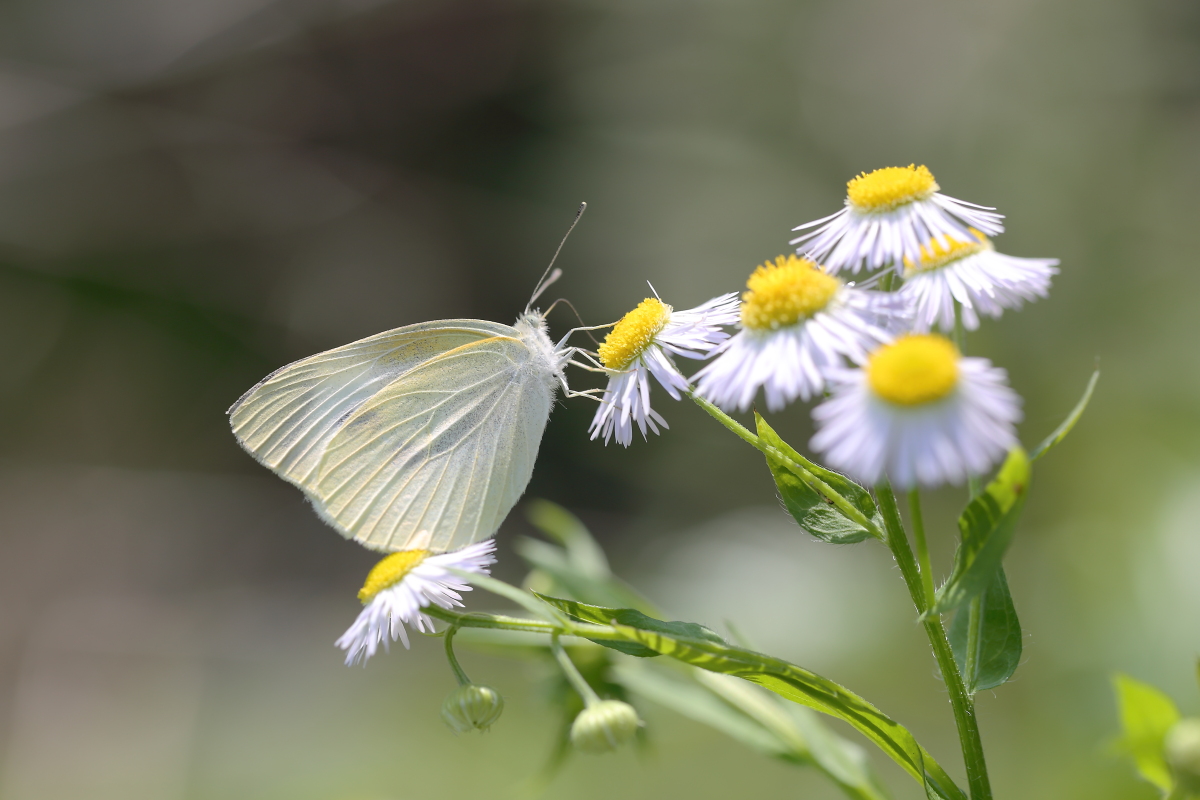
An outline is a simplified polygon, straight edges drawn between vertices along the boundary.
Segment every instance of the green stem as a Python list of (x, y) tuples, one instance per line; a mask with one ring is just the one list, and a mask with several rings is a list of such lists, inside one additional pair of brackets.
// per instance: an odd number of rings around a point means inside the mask
[(836, 506), (843, 514), (881, 541), (885, 538), (884, 533), (869, 519), (843, 496), (810, 471), (809, 467), (816, 466), (794, 451), (786, 452), (763, 442), (760, 437), (750, 431), (716, 406), (693, 392), (689, 392), (689, 397), (698, 405), (728, 429), (760, 451), (775, 460)]
[(452, 642), (454, 636), (458, 630), (458, 626), (452, 625), (447, 630), (444, 638), (445, 650), (450, 666), (456, 677), (460, 686), (468, 685), (472, 682), (461, 667), (453, 651)]
[(583, 622), (570, 621), (566, 626), (544, 621), (477, 612), (463, 613), (441, 608), (434, 604), (421, 610), (426, 614), (460, 628), (494, 629), (541, 634), (558, 634), (576, 636), (591, 639), (600, 639), (618, 641), (628, 641), (626, 637), (609, 626)]
[(561, 629), (555, 624), (543, 621), (475, 612), (469, 613), (461, 613), (441, 608), (435, 605), (430, 605), (422, 610), (428, 615), (460, 628), (500, 629), (532, 633), (549, 634)]
[(926, 602), (918, 565), (910, 546), (899, 513), (895, 497), (889, 484), (885, 482), (875, 489), (887, 531), (886, 542), (891, 549), (921, 620), (943, 678), (948, 690), (967, 773), (971, 800), (991, 800), (992, 796), (983, 750), (972, 699), (965, 687), (939, 616), (928, 614), (929, 606)]
[(962, 312), (961, 305), (955, 300), (955, 321), (953, 335), (953, 339), (954, 343), (961, 353), (965, 355), (966, 351), (966, 331), (962, 319)]
[(925, 529), (920, 501), (919, 491), (914, 488), (909, 493), (909, 508), (914, 534), (914, 539), (922, 580), (927, 605), (931, 606), (934, 600), (935, 593), (933, 581), (931, 561), (926, 540)]
[(600, 702), (600, 698), (582, 676), (561, 645), (558, 632), (551, 636), (551, 649), (555, 658), (558, 662), (566, 677), (584, 701), (586, 706), (590, 707)]

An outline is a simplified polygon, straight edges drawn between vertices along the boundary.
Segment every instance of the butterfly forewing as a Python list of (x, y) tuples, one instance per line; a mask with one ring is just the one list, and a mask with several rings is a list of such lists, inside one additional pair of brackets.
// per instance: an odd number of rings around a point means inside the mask
[(317, 468), (327, 447), (349, 416), (391, 382), (418, 365), (445, 352), (489, 337), (513, 335), (513, 327), (479, 320), (448, 320), (413, 325), (389, 331), (294, 362), (272, 373), (245, 394), (229, 411), (232, 428), (241, 445), (267, 467), (311, 494), (317, 479)]
[(404, 373), (356, 410), (329, 441), (309, 495), (322, 516), (344, 534), (371, 548), (384, 551), (419, 548), (440, 552), (456, 549), (492, 535), (527, 486), (553, 397), (553, 368), (519, 337), (495, 336), (451, 349)]

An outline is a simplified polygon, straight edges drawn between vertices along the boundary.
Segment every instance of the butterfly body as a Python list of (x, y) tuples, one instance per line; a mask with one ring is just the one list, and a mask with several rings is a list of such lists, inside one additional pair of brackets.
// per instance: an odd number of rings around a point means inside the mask
[(304, 491), (322, 518), (338, 531), (372, 549), (387, 552), (412, 549), (447, 552), (492, 536), (528, 484), (542, 435), (559, 384), (566, 387), (563, 370), (572, 350), (550, 341), (542, 314), (526, 311), (513, 326), (477, 320), (449, 320), (412, 325), (389, 331), (292, 363), (270, 374), (229, 409), (232, 428), (240, 444), (263, 464)]

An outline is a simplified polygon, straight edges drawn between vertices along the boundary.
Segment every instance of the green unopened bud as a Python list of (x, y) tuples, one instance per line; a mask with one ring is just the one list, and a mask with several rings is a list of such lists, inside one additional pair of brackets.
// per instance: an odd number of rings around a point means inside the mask
[(486, 731), (500, 716), (503, 710), (504, 702), (500, 693), (489, 687), (472, 684), (467, 684), (459, 687), (447, 696), (442, 706), (441, 715), (445, 723), (457, 734), (468, 732), (473, 730)]
[(583, 752), (600, 754), (613, 751), (633, 738), (642, 723), (633, 707), (625, 702), (614, 700), (603, 700), (594, 703), (582, 711), (573, 722), (570, 735), (573, 745)]
[(1164, 740), (1164, 756), (1181, 787), (1190, 792), (1200, 792), (1200, 719), (1186, 718), (1175, 724), (1167, 733)]

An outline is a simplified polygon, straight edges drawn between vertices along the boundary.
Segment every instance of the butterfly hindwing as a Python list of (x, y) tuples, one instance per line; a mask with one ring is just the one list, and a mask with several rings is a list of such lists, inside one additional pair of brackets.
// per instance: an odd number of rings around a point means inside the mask
[(493, 534), (527, 486), (553, 399), (553, 374), (520, 337), (496, 336), (450, 349), (399, 376), (356, 410), (328, 442), (309, 495), (315, 507), (337, 530), (370, 548), (383, 551), (419, 548), (442, 552), (459, 548)]
[(515, 331), (507, 325), (476, 320), (446, 320), (408, 326), (389, 331), (297, 361), (274, 372), (244, 394), (229, 410), (231, 425), (240, 444), (264, 465), (311, 494), (317, 477), (317, 468), (328, 445), (355, 411), (402, 374), (446, 351), (490, 337), (510, 335)]

